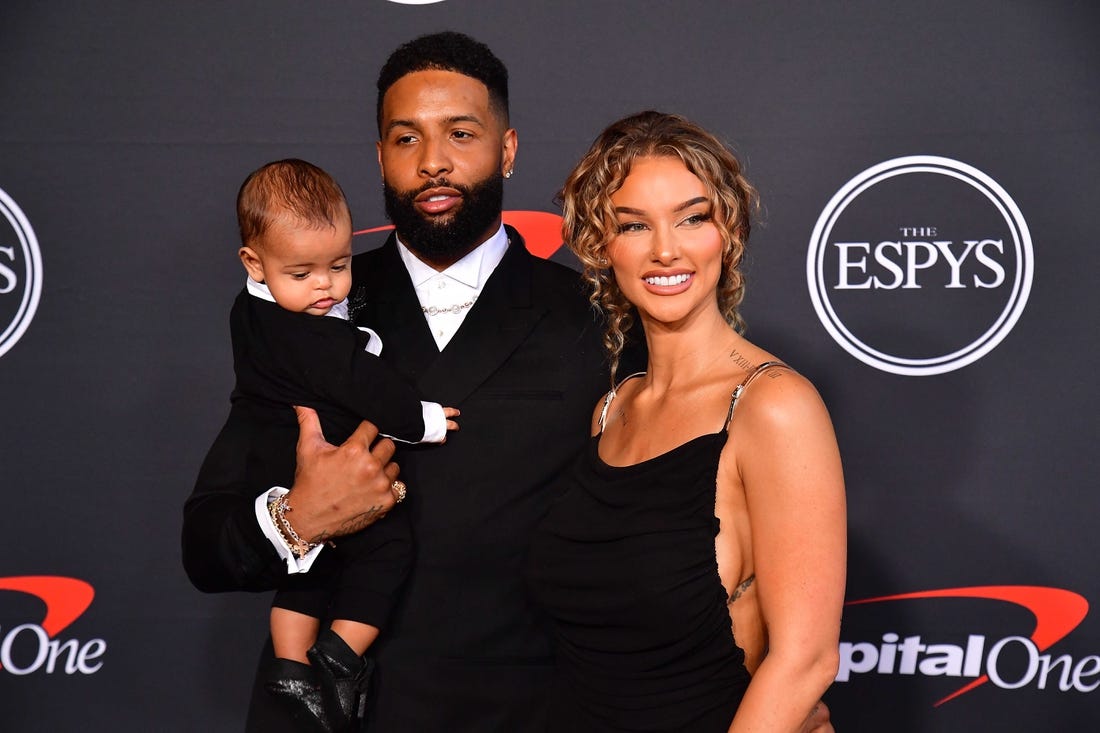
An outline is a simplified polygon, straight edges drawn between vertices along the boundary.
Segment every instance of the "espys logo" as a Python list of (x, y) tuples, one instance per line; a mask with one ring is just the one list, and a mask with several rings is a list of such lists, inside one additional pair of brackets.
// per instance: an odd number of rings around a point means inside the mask
[(14, 591), (30, 595), (40, 600), (45, 606), (45, 613), (40, 623), (25, 623), (5, 630), (0, 627), (0, 671), (15, 675), (28, 675), (39, 671), (49, 674), (62, 671), (66, 674), (95, 674), (104, 664), (100, 659), (106, 650), (106, 642), (102, 639), (92, 639), (84, 643), (72, 638), (63, 640), (58, 636), (87, 610), (94, 597), (94, 588), (87, 582), (73, 578), (54, 576), (18, 576), (14, 577), (0, 577), (0, 591)]
[[(504, 223), (515, 228), (523, 237), (528, 251), (543, 259), (550, 257), (562, 246), (561, 232), (562, 220), (559, 215), (539, 211), (517, 210), (503, 212), (502, 217)], [(393, 230), (393, 224), (355, 231), (355, 235), (369, 234)]]
[(38, 242), (28, 220), (18, 206), (4, 191), (0, 188), (0, 211), (7, 223), (6, 227), (0, 224), (0, 356), (4, 355), (21, 337), (33, 318), (40, 298), (42, 282), (42, 267)]
[(983, 633), (969, 633), (965, 645), (928, 642), (920, 634), (902, 637), (893, 631), (882, 634), (880, 641), (841, 641), (840, 662), (836, 682), (849, 682), (854, 675), (912, 675), (974, 679), (932, 704), (939, 706), (989, 682), (1002, 689), (1013, 690), (1032, 685), (1039, 689), (1055, 688), (1062, 692), (1091, 692), (1100, 687), (1100, 656), (1091, 655), (1075, 660), (1065, 653), (1056, 657), (1042, 653), (1065, 637), (1081, 623), (1089, 609), (1088, 601), (1078, 594), (1064, 589), (1032, 586), (980, 586), (926, 591), (872, 598), (849, 602), (845, 606), (854, 606), (925, 599), (975, 599), (1009, 603), (1026, 609), (1036, 621), (1029, 635), (1009, 635), (995, 640)]
[(902, 375), (933, 375), (956, 370), (983, 357), (998, 345), (1014, 327), (1027, 302), (1033, 278), (1033, 250), (1028, 226), (1012, 198), (991, 177), (964, 163), (936, 156), (909, 156), (886, 161), (861, 172), (842, 187), (823, 210), (812, 233), (807, 260), (807, 277), (812, 303), (824, 327), (842, 348), (864, 363), (881, 370)]

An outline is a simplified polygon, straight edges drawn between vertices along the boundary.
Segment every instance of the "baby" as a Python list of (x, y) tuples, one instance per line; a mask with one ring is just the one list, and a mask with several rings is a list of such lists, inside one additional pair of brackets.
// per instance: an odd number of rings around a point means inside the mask
[[(317, 408), (327, 440), (341, 444), (364, 418), (377, 425), (381, 433), (401, 442), (443, 442), (447, 431), (456, 429), (457, 410), (421, 400), (415, 390), (379, 359), (381, 340), (371, 329), (354, 327), (347, 297), (351, 288), (351, 217), (343, 192), (331, 175), (305, 161), (291, 159), (269, 163), (248, 176), (238, 194), (237, 209), (242, 245), (238, 253), (249, 277), (234, 305), (230, 319), (237, 384), (231, 397), (237, 406), (256, 411), (271, 428), (253, 437), (248, 459), (249, 484), (276, 487), (257, 500), (257, 517), (290, 569), (273, 601), (270, 623), (275, 660), (265, 686), (288, 705), (290, 714), (304, 725), (340, 731), (362, 714), (369, 664), (361, 657), (379, 633), (411, 562), (412, 534), (401, 506), (360, 533), (337, 539), (327, 551), (299, 536), (293, 526), (293, 496), (280, 487), (293, 483), (297, 423), (292, 405)], [(404, 484), (394, 482), (397, 502), (404, 498)], [(330, 628), (320, 631), (321, 618), (333, 619)]]

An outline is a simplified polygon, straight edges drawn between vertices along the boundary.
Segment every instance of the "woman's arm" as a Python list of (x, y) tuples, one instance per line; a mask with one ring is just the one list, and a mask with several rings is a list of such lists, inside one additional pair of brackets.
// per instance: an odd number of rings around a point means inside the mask
[(768, 635), (768, 653), (757, 669), (732, 724), (730, 733), (800, 731), (837, 672), (840, 614), (843, 602), (846, 565), (846, 522), (843, 476), (836, 440), (826, 408), (811, 384), (799, 375), (783, 370), (756, 381), (743, 399), (730, 430), (719, 490), (744, 490), (748, 511), (758, 598)]

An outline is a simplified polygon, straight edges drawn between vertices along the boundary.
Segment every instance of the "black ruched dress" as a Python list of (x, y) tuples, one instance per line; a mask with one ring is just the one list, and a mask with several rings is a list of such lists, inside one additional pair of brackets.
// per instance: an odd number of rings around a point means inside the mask
[(565, 488), (533, 535), (527, 573), (532, 593), (551, 619), (556, 645), (557, 676), (552, 700), (550, 732), (563, 733), (606, 731), (686, 731), (704, 733), (727, 731), (749, 681), (743, 654), (735, 643), (714, 550), (718, 524), (715, 511), (717, 468), (739, 392), (764, 368), (759, 368), (735, 391), (725, 426), (717, 433), (700, 436), (666, 453), (634, 465), (615, 468), (598, 456), (599, 435), (593, 437), (563, 480)]

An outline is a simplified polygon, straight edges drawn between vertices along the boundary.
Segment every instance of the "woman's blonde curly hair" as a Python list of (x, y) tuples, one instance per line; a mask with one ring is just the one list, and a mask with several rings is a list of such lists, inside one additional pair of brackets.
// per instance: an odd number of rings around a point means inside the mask
[(738, 310), (744, 296), (744, 279), (740, 269), (751, 227), (750, 218), (758, 208), (757, 192), (743, 176), (740, 162), (718, 138), (681, 116), (647, 110), (614, 123), (601, 133), (569, 176), (558, 198), (563, 208), (563, 241), (582, 263), (584, 280), (591, 286), (590, 302), (605, 314), (606, 324), (603, 341), (610, 357), (612, 386), (627, 334), (633, 323), (633, 308), (617, 284), (607, 256), (608, 245), (618, 234), (617, 218), (611, 199), (629, 174), (634, 160), (645, 157), (675, 157), (703, 182), (713, 206), (712, 218), (725, 240), (722, 257), (723, 270), (717, 288), (718, 305), (727, 322), (740, 332), (745, 326)]

